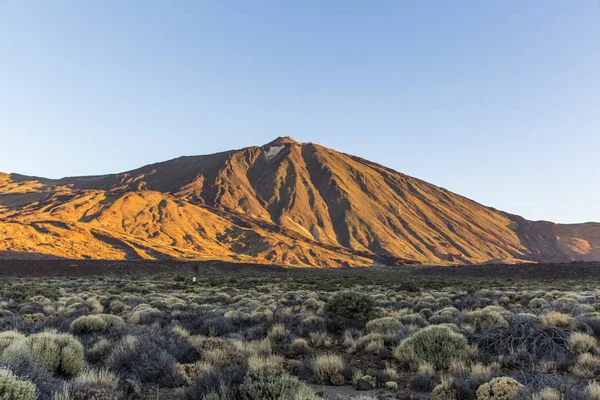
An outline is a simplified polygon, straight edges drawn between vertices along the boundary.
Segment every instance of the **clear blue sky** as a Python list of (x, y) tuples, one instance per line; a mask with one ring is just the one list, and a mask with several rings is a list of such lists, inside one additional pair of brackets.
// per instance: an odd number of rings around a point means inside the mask
[(203, 154), (264, 143), (286, 134), (300, 141), (311, 141), (376, 161), (494, 207), (530, 218), (567, 222), (600, 221), (600, 0), (406, 1), (57, 1), (0, 0), (0, 171), (51, 177), (118, 172), (182, 155)]

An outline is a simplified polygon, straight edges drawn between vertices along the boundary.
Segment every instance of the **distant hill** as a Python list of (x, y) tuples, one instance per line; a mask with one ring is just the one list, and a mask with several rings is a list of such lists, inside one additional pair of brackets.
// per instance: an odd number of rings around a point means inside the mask
[(531, 221), (487, 207), (449, 191), (366, 160), (311, 143), (300, 143), (283, 136), (268, 144), (209, 155), (185, 157), (150, 165), (128, 172), (100, 176), (64, 178), (57, 180), (0, 173), (0, 258), (47, 258), (217, 260), (237, 262), (254, 262), (301, 266), (356, 266), (413, 263), (441, 264), (534, 261), (557, 262), (577, 260), (600, 260), (600, 223), (566, 225)]

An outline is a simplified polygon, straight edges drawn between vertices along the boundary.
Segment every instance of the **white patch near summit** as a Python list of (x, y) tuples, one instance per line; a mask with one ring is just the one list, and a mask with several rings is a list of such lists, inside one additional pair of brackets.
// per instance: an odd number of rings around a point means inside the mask
[(264, 153), (268, 161), (272, 160), (280, 151), (284, 149), (285, 146), (281, 145), (282, 146), (273, 146), (271, 147)]

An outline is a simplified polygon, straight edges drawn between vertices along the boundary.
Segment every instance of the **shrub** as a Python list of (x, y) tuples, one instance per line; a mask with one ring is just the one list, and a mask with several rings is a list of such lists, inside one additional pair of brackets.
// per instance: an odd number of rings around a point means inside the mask
[(250, 400), (311, 400), (315, 398), (315, 394), (308, 386), (301, 382), (295, 377), (285, 374), (277, 375), (261, 374), (257, 376), (253, 375), (246, 377), (240, 388), (241, 399)]
[(578, 377), (583, 378), (592, 378), (597, 375), (600, 371), (600, 357), (594, 355), (590, 353), (584, 353), (579, 355), (575, 364), (571, 370), (572, 374)]
[(10, 358), (15, 357), (26, 351), (30, 352), (34, 363), (54, 373), (70, 375), (75, 375), (88, 368), (84, 360), (83, 346), (76, 338), (69, 334), (61, 334), (51, 331), (34, 334), (22, 339), (15, 341), (3, 351), (3, 358)]
[(305, 339), (301, 338), (297, 338), (292, 341), (292, 342), (290, 346), (290, 350), (299, 355), (308, 353), (310, 351), (310, 347), (308, 343)]
[[(267, 339), (256, 341), (249, 341), (233, 340), (230, 342), (233, 346), (235, 350), (247, 357), (258, 355), (266, 356), (271, 354), (271, 343), (269, 339)], [(226, 347), (223, 341), (222, 344), (215, 346), (215, 344), (211, 344), (209, 348), (205, 346), (206, 349), (215, 348), (215, 347), (225, 349)], [(208, 341), (212, 341), (209, 338)], [(213, 342), (216, 339), (212, 339)]]
[(46, 318), (45, 314), (41, 313), (27, 313), (29, 314), (25, 314), (21, 315), (21, 319), (24, 325), (32, 325), (44, 322)]
[(36, 386), (32, 382), (25, 380), (21, 380), (15, 376), (12, 371), (5, 369), (0, 369), (0, 398), (3, 400), (37, 400)]
[(204, 361), (199, 361), (199, 362), (187, 364), (177, 364), (176, 369), (178, 375), (182, 378), (185, 383), (189, 385), (193, 383), (198, 377), (212, 369), (212, 365)]
[(76, 334), (84, 334), (96, 332), (103, 332), (106, 328), (106, 323), (100, 316), (94, 315), (84, 315), (86, 316), (81, 316), (74, 320), (71, 324), (71, 331)]
[(14, 373), (14, 375), (23, 380), (29, 380), (37, 387), (38, 400), (52, 400), (53, 394), (59, 390), (62, 385), (62, 381), (50, 372), (34, 363), (31, 355), (28, 351), (10, 359), (0, 361), (0, 369), (8, 369)]
[(310, 332), (309, 337), (310, 335), (310, 341), (313, 346), (317, 347), (321, 347), (328, 348), (333, 346), (334, 342), (333, 338), (326, 332), (323, 332), (320, 331), (316, 332)]
[(118, 391), (119, 378), (112, 373), (106, 370), (97, 370), (99, 371), (90, 370), (81, 374), (74, 379), (65, 384), (61, 392), (55, 394), (55, 400), (85, 400), (89, 399), (108, 400), (118, 400), (122, 398), (122, 394)]
[(569, 338), (569, 347), (574, 353), (578, 354), (592, 351), (597, 347), (598, 343), (597, 339), (595, 337), (582, 333), (573, 333)]
[(557, 390), (553, 388), (544, 388), (538, 393), (533, 395), (533, 400), (561, 400), (562, 398), (561, 393)]
[(479, 384), (484, 383), (482, 382), (487, 382), (492, 374), (492, 367), (484, 365), (480, 363), (476, 363), (471, 366), (470, 376), (473, 380), (475, 382)]
[(0, 332), (0, 354), (14, 342), (17, 341), (21, 340), (25, 338), (25, 335), (21, 334), (20, 332), (14, 331), (6, 331), (4, 332)]
[(183, 391), (180, 399), (184, 400), (213, 399), (219, 400), (224, 399), (228, 400), (241, 398), (239, 391), (239, 387), (243, 382), (247, 373), (247, 369), (242, 366), (227, 366), (229, 367), (216, 368), (198, 377), (194, 383)]
[(514, 379), (509, 377), (499, 377), (493, 379), (493, 380), (480, 386), (476, 393), (477, 397), (477, 400), (509, 400), (516, 399), (524, 386)]
[(530, 300), (528, 304), (528, 307), (534, 309), (539, 309), (546, 305), (547, 303), (544, 299), (540, 298), (535, 298), (531, 300)]
[(161, 317), (162, 313), (159, 309), (154, 308), (147, 304), (140, 304), (134, 308), (129, 318), (129, 323), (134, 324), (147, 324), (151, 323), (157, 319)]
[(270, 331), (269, 332), (268, 337), (272, 340), (278, 340), (283, 338), (287, 336), (289, 333), (286, 328), (284, 324), (279, 323), (274, 325), (273, 325)]
[(435, 387), (431, 393), (430, 400), (459, 400), (458, 393), (452, 386), (451, 380), (446, 379), (442, 379), (442, 381), (439, 385)]
[(536, 320), (528, 319), (510, 318), (507, 326), (494, 326), (484, 331), (475, 333), (470, 336), (471, 341), (476, 344), (481, 354), (489, 357), (512, 356), (522, 353), (528, 356), (520, 363), (530, 363), (545, 360), (563, 360), (572, 357), (567, 349), (568, 341), (571, 331), (565, 328), (546, 326), (540, 326)]
[(588, 385), (586, 391), (588, 395), (590, 400), (600, 400), (600, 383), (591, 381)]
[(496, 311), (477, 310), (470, 312), (466, 313), (467, 319), (473, 326), (478, 331), (486, 329), (494, 325), (506, 324), (504, 317), (500, 313)]
[(248, 368), (251, 373), (258, 374), (278, 375), (284, 372), (284, 364), (285, 360), (282, 356), (276, 355), (270, 355), (265, 357), (261, 356), (251, 356), (248, 360)]
[(329, 321), (336, 327), (361, 326), (375, 315), (374, 301), (370, 296), (359, 292), (342, 292), (333, 296), (326, 304), (324, 308), (324, 312)]
[(393, 351), (395, 357), (401, 361), (408, 361), (415, 370), (421, 363), (429, 363), (437, 369), (448, 369), (452, 361), (467, 358), (469, 351), (469, 347), (465, 337), (452, 331), (448, 326), (430, 326), (413, 334), (399, 344)]
[(343, 360), (339, 355), (331, 354), (317, 356), (312, 362), (313, 380), (318, 383), (336, 385), (344, 385), (344, 374), (345, 364)]
[(429, 392), (434, 389), (436, 385), (434, 380), (434, 376), (432, 373), (424, 372), (419, 372), (410, 379), (409, 386), (412, 391), (421, 392)]
[(98, 362), (104, 359), (110, 352), (114, 346), (114, 342), (106, 339), (99, 339), (87, 352), (87, 360), (92, 363)]
[(142, 382), (149, 383), (154, 383), (162, 386), (177, 385), (176, 359), (162, 348), (148, 340), (142, 340), (133, 336), (127, 336), (116, 346), (110, 354), (107, 360), (107, 365), (110, 370), (127, 379), (138, 379)]
[(366, 324), (366, 328), (369, 333), (376, 333), (384, 335), (395, 335), (399, 329), (403, 328), (403, 325), (397, 319), (390, 317), (384, 317), (380, 318), (371, 320)]

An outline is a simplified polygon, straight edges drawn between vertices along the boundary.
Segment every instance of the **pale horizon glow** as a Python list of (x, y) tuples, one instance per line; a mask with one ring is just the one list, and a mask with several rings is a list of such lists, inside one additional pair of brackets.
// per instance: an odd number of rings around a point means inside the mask
[(488, 2), (364, 2), (356, 1), (256, 2), (134, 1), (128, 2), (0, 1), (0, 172), (56, 178), (121, 172), (184, 155), (201, 155), (266, 143), (279, 136), (287, 136), (365, 158), (442, 187), (483, 204), (530, 219), (566, 223), (600, 221), (600, 1), (571, 2), (548, 0)]

